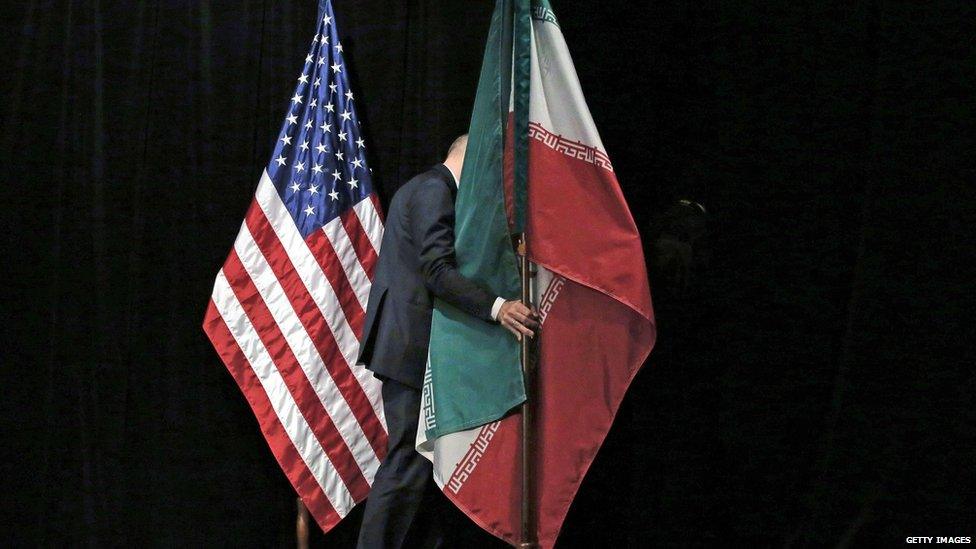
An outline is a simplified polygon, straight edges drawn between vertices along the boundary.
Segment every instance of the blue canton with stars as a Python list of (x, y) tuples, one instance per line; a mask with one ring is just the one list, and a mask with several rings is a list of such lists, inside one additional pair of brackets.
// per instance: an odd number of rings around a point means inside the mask
[(342, 47), (335, 24), (331, 0), (322, 0), (320, 4), (318, 32), (314, 38), (267, 171), (280, 196), (304, 238), (371, 194), (373, 190), (370, 171), (365, 161), (365, 147), (354, 107), (355, 97), (348, 85)]

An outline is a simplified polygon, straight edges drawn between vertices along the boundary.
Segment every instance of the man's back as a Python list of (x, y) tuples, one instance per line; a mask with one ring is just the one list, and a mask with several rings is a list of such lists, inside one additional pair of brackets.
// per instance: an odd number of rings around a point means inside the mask
[[(455, 175), (461, 173), (467, 136), (461, 136), (452, 145), (445, 162), (410, 180), (394, 196), (388, 212), (385, 231), (368, 303), (360, 360), (382, 380), (383, 406), (388, 434), (387, 455), (377, 471), (363, 515), (358, 545), (360, 549), (398, 549), (403, 547), (428, 485), (432, 485), (432, 464), (415, 450), (422, 384), (427, 357), (434, 296), (469, 314), (487, 321), (499, 318), (503, 326), (515, 333), (529, 335), (533, 334), (519, 319), (535, 327), (535, 316), (523, 304), (498, 297), (461, 275), (457, 267), (454, 248), (454, 202), (457, 186)], [(432, 528), (431, 546), (440, 546), (440, 535)]]
[(360, 359), (376, 374), (415, 387), (421, 387), (427, 354), (434, 295), (438, 295), (476, 316), (489, 320), (494, 297), (483, 289), (463, 279), (457, 274), (454, 256), (454, 203), (456, 188), (451, 172), (440, 164), (408, 181), (395, 195), (390, 205), (379, 259), (369, 298)]

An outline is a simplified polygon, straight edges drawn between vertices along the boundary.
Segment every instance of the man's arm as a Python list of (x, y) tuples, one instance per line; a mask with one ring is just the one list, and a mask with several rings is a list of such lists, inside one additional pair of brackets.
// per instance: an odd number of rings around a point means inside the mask
[(453, 199), (449, 189), (441, 181), (429, 180), (413, 195), (409, 210), (411, 236), (418, 245), (425, 285), (434, 295), (475, 316), (487, 321), (496, 320), (519, 339), (524, 335), (532, 338), (534, 329), (538, 327), (537, 314), (519, 301), (497, 297), (464, 276), (457, 269), (454, 242), (455, 217)]
[(494, 320), (492, 313), (496, 303), (497, 297), (459, 273), (457, 266), (454, 245), (454, 206), (450, 191), (444, 183), (434, 178), (421, 183), (421, 187), (413, 194), (409, 210), (411, 237), (419, 248), (422, 271), (426, 287), (431, 293), (466, 312), (487, 321)]

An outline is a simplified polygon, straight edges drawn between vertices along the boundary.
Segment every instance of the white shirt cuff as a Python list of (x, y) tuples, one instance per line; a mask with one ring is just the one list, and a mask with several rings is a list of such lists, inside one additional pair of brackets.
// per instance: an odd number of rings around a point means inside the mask
[(498, 321), (498, 317), (500, 310), (502, 306), (506, 300), (501, 297), (497, 297), (491, 309), (491, 318), (496, 321)]

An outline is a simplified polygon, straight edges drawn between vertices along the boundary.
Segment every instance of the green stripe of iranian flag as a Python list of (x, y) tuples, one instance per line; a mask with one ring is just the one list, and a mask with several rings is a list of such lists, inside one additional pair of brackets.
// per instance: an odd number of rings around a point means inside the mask
[[(463, 275), (507, 299), (517, 298), (521, 293), (516, 256), (511, 245), (503, 191), (503, 141), (511, 90), (511, 37), (513, 0), (498, 0), (493, 15), (469, 130), (469, 138), (456, 205), (455, 246), (459, 270)], [(475, 318), (438, 299), (433, 316), (428, 364), (418, 438), (422, 449), (433, 449), (422, 443), (447, 434), (474, 428), (495, 420), (525, 400), (525, 391), (520, 367), (518, 343), (501, 325)]]

